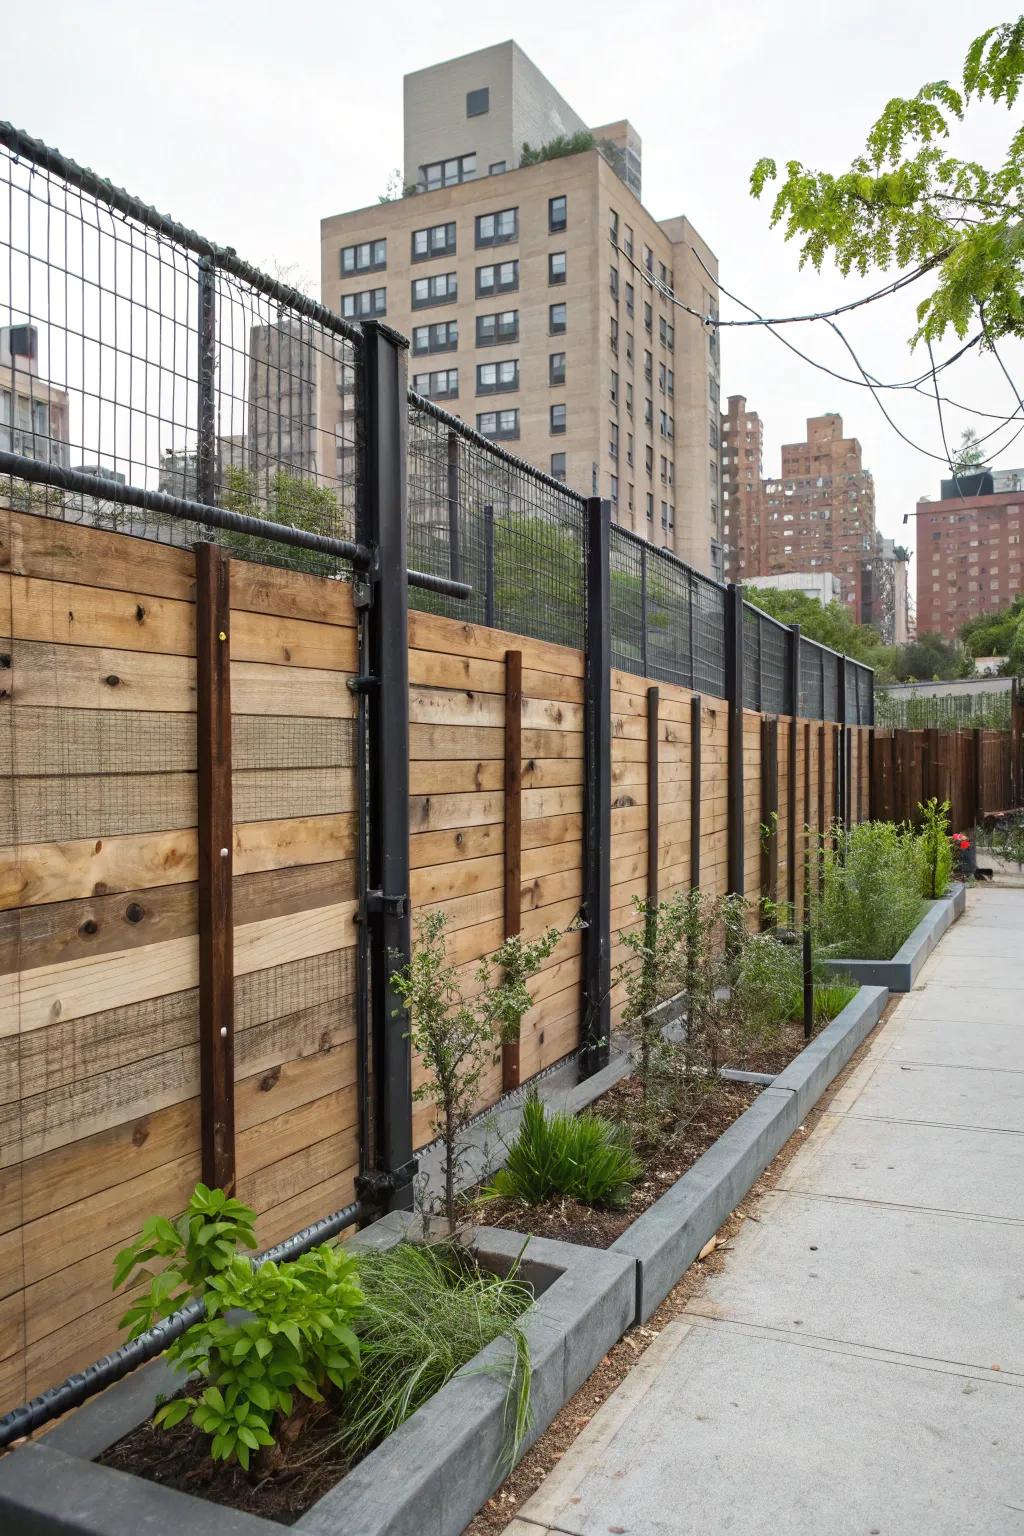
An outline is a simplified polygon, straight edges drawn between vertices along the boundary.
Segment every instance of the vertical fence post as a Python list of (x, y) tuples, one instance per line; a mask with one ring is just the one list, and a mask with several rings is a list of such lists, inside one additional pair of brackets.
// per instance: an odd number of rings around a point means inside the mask
[(798, 721), (800, 701), (800, 625), (796, 624), (789, 628), (788, 659), (789, 747), (787, 817), (787, 900), (793, 909), (794, 921), (797, 890), (797, 825), (798, 803), (797, 770), (799, 732)]
[[(505, 652), (505, 764), (504, 787), (504, 937), (509, 938), (519, 933), (521, 928), (522, 856), (522, 651)], [(521, 1046), (518, 1039), (513, 1042), (502, 1042), (502, 1086), (505, 1093), (519, 1087)]]
[(728, 771), (727, 788), (728, 823), (727, 832), (727, 889), (729, 893), (743, 895), (745, 883), (744, 856), (743, 700), (744, 696), (743, 600), (742, 586), (736, 583), (728, 583), (725, 594), (725, 681), (727, 708)]
[(586, 621), (586, 646), (584, 687), (585, 766), (584, 835), (584, 887), (583, 1026), (580, 1077), (590, 1076), (608, 1062), (610, 1043), (610, 950), (611, 718), (610, 531), (610, 502), (597, 497), (587, 498)]
[(836, 774), (835, 797), (837, 818), (844, 827), (849, 827), (849, 785), (847, 773), (847, 707), (846, 684), (846, 655), (837, 656), (836, 669), (837, 689)]
[(489, 504), (483, 507), (484, 537), (484, 559), (485, 565), (484, 622), (487, 627), (495, 627), (495, 582), (494, 559), (494, 519), (493, 506)]
[(806, 720), (804, 729), (803, 827), (803, 876), (802, 887), (803, 919), (805, 923), (809, 921), (809, 911), (811, 872), (811, 849), (810, 840), (811, 804), (812, 724)]
[(1013, 676), (1011, 684), (1011, 740), (1010, 744), (1011, 764), (1011, 799), (1013, 808), (1020, 808), (1024, 802), (1024, 700), (1022, 696), (1021, 681), (1019, 677)]
[(647, 546), (645, 542), (641, 547), (640, 553), (641, 563), (641, 659), (642, 673), (644, 677), (648, 676), (649, 657), (648, 650), (648, 569)]
[(201, 1163), (203, 1183), (233, 1192), (235, 1183), (233, 1030), (234, 1026), (232, 873), (233, 865), (229, 562), (220, 546), (208, 543), (195, 544), (196, 582), (197, 791)]
[[(762, 718), (760, 733), (761, 773), (760, 817), (761, 821), (761, 895), (774, 904), (778, 898), (778, 721), (774, 718)], [(762, 908), (761, 927), (768, 926), (767, 914)]]
[(696, 631), (695, 614), (695, 597), (697, 589), (696, 579), (692, 570), (688, 574), (688, 620), (690, 671), (690, 686), (693, 690), (698, 688), (695, 649), (695, 635)]
[(198, 341), (198, 391), (196, 481), (196, 500), (209, 506), (215, 502), (217, 477), (216, 386), (216, 270), (213, 256), (205, 255), (199, 259), (197, 268), (199, 336)]
[(374, 554), (367, 658), (373, 685), (368, 696), (369, 783), (367, 809), (369, 866), (364, 918), (370, 938), (371, 1029), (375, 1110), (375, 1169), (367, 1171), (359, 1187), (364, 1197), (388, 1209), (411, 1208), (413, 1175), (411, 1058), (408, 1015), (389, 978), (410, 958), (409, 843), (408, 608), (406, 536), (407, 518), (407, 342), (377, 321), (363, 326), (365, 469), (363, 493), (357, 505), (357, 536)]
[(647, 903), (649, 907), (656, 907), (659, 900), (659, 829), (660, 817), (659, 794), (659, 713), (660, 691), (656, 686), (647, 689), (647, 778), (648, 800), (647, 825), (648, 849), (647, 874)]
[(453, 581), (461, 580), (460, 517), (460, 486), (459, 433), (450, 430), (447, 441), (447, 484), (449, 547), (449, 575)]
[(690, 887), (699, 890), (701, 874), (702, 736), (702, 699), (700, 694), (694, 694), (691, 700), (691, 785), (690, 808)]
[(985, 808), (982, 775), (982, 728), (974, 727), (972, 731), (973, 804), (974, 820), (974, 825), (980, 825), (984, 818), (986, 807)]

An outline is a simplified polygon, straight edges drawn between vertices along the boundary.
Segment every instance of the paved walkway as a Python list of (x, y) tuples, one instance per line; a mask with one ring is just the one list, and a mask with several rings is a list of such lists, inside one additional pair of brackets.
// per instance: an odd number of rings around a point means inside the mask
[(711, 1279), (684, 1317), (670, 1324), (510, 1527), (507, 1536), (695, 1534), (739, 1536), (953, 1536), (1024, 1533), (1024, 890), (980, 889), (970, 892), (967, 914), (948, 934), (800, 1152), (741, 1233), (722, 1273)]

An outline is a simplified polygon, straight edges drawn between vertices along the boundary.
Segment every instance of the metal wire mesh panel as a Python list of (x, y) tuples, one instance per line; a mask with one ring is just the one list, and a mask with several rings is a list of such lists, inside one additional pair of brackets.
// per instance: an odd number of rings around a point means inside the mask
[(761, 673), (760, 677), (761, 709), (769, 713), (782, 714), (788, 710), (786, 667), (789, 638), (787, 628), (765, 614), (759, 615)]
[[(175, 545), (216, 537), (237, 555), (328, 572), (338, 566), (332, 559), (231, 533), (217, 534), (166, 512), (129, 504), (123, 499), (126, 488), (207, 502), (329, 536), (351, 537), (356, 464), (352, 384), (358, 333), (338, 319), (336, 331), (265, 295), (288, 292), (272, 281), (244, 280), (222, 269), (215, 248), (88, 173), (27, 158), (0, 144), (0, 258), (7, 284), (0, 305), (0, 449), (48, 466), (48, 483), (6, 476), (0, 492), (15, 508)], [(61, 476), (75, 470), (103, 482), (104, 490), (82, 491)]]
[(761, 629), (758, 612), (751, 605), (743, 603), (743, 640), (744, 658), (743, 679), (744, 707), (757, 710), (762, 709), (761, 694)]
[(647, 553), (647, 604), (646, 619), (648, 676), (689, 687), (694, 685), (693, 660), (694, 630), (693, 573), (680, 562), (651, 547)]
[(822, 677), (822, 718), (832, 721), (838, 719), (838, 669), (839, 659), (835, 653), (823, 649), (821, 653)]
[(614, 526), (610, 532), (610, 587), (611, 653), (613, 666), (640, 675), (646, 675), (648, 666), (646, 624), (649, 580), (647, 550), (641, 542)]
[(822, 675), (821, 660), (823, 653), (821, 647), (801, 636), (800, 647), (800, 697), (799, 714), (806, 718), (813, 719), (822, 718)]
[(725, 588), (694, 572), (692, 583), (693, 621), (694, 687), (697, 691), (725, 698)]
[(423, 591), (409, 593), (415, 607), (574, 647), (585, 645), (585, 574), (586, 532), (583, 500), (532, 468), (501, 452), (451, 418), (411, 396), (409, 410), (408, 508), (408, 558), (412, 568), (470, 583), (474, 593), (466, 602)]

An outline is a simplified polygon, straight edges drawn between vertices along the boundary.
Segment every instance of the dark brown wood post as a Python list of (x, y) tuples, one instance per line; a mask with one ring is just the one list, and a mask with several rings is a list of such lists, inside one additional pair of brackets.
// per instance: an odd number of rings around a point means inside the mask
[[(521, 928), (522, 864), (522, 651), (505, 652), (505, 765), (504, 788), (504, 937), (508, 938), (518, 934)], [(502, 1085), (505, 1092), (518, 1088), (520, 1080), (521, 1043), (518, 1039), (512, 1042), (502, 1042)]]
[(701, 866), (701, 822), (702, 734), (702, 699), (700, 694), (694, 694), (691, 700), (691, 785), (690, 808), (690, 889), (699, 889)]
[(649, 909), (657, 907), (659, 900), (659, 852), (660, 830), (659, 781), (659, 713), (660, 693), (658, 687), (649, 687), (647, 691), (647, 777), (648, 799), (647, 830), (648, 848), (647, 871), (647, 902)]
[(233, 851), (230, 661), (230, 605), (229, 562), (220, 546), (208, 543), (195, 544), (196, 594), (199, 990), (201, 1153), (202, 1182), (232, 1193), (235, 1187), (233, 933), (232, 885)]
[[(778, 903), (778, 818), (779, 806), (778, 783), (778, 721), (774, 718), (762, 718), (760, 726), (761, 772), (761, 801), (760, 810), (761, 832), (761, 895), (772, 903)], [(768, 917), (762, 905), (760, 920), (762, 928), (768, 926)]]
[(985, 810), (982, 777), (982, 730), (979, 726), (972, 729), (972, 760), (973, 794), (972, 800), (975, 826), (981, 824), (985, 814)]

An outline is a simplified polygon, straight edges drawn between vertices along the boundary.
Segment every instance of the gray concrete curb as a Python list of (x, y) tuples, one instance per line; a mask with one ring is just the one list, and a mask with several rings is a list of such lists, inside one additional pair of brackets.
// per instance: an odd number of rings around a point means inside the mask
[[(347, 1529), (362, 1536), (457, 1536), (507, 1474), (501, 1463), (505, 1437), (505, 1387), (494, 1367), (507, 1358), (508, 1343), (497, 1339), (297, 1522), (294, 1530), (325, 1535)], [(119, 1536), (140, 1531), (149, 1536), (254, 1536), (282, 1531), (277, 1522), (242, 1514), (103, 1466), (90, 1459), (149, 1417), (157, 1391), (167, 1391), (169, 1373), (161, 1361), (131, 1377), (132, 1391), (111, 1391), (85, 1404), (59, 1430), (0, 1459), (0, 1528), (28, 1536)], [(632, 1323), (635, 1304), (635, 1264), (631, 1257), (485, 1227), (476, 1235), (477, 1252), (506, 1268), (520, 1258), (540, 1295), (524, 1324), (533, 1366), (531, 1445)], [(383, 1248), (397, 1243), (417, 1218), (395, 1212), (350, 1240), (353, 1246)]]
[(886, 987), (892, 993), (902, 993), (912, 991), (920, 971), (939, 939), (966, 909), (966, 886), (954, 883), (946, 896), (930, 904), (925, 916), (893, 957), (888, 960), (832, 959), (821, 962), (822, 970), (837, 977), (849, 977), (855, 984)]
[(799, 1125), (803, 1117), (878, 1022), (889, 996), (885, 987), (862, 987), (851, 1002), (695, 1163), (647, 1212), (640, 1216), (612, 1246), (611, 1252), (631, 1255), (637, 1263), (636, 1321), (650, 1316)]

